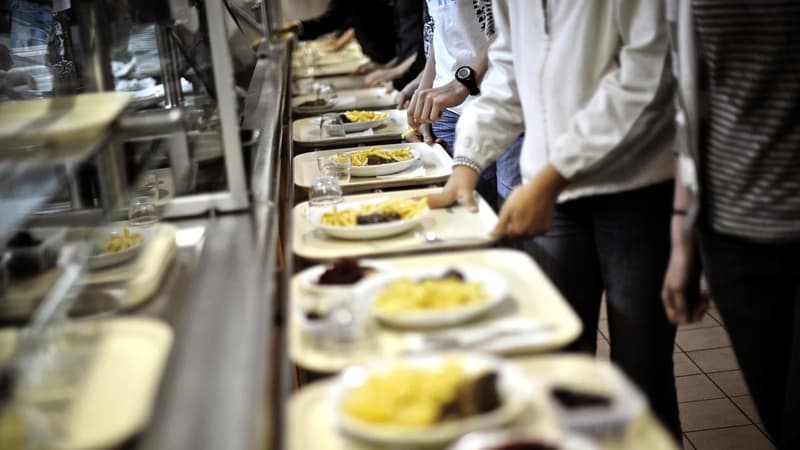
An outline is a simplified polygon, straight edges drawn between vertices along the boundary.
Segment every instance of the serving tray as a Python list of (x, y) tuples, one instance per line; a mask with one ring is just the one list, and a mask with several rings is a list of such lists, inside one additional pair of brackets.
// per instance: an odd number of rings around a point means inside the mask
[[(489, 234), (497, 222), (497, 215), (483, 198), (476, 194), (479, 207), (478, 213), (471, 213), (465, 207), (457, 206), (432, 210), (422, 222), (420, 227), (400, 235), (386, 238), (360, 241), (347, 241), (328, 237), (318, 230), (307, 220), (308, 202), (301, 203), (293, 208), (292, 239), (292, 247), (296, 255), (310, 260), (323, 261), (344, 257), (353, 257), (407, 254), (418, 252), (472, 248), (487, 246), (496, 241)], [(366, 200), (378, 198), (399, 198), (418, 197), (440, 192), (441, 188), (429, 188), (400, 191), (347, 196), (346, 200)], [(424, 239), (423, 233), (435, 234), (438, 240), (432, 243)]]
[[(522, 341), (498, 349), (496, 353), (516, 355), (537, 353), (564, 347), (578, 337), (582, 329), (581, 321), (528, 254), (516, 250), (502, 249), (478, 250), (382, 259), (375, 261), (391, 273), (391, 269), (417, 269), (423, 267), (457, 268), (461, 265), (467, 265), (492, 271), (504, 277), (507, 284), (508, 294), (505, 300), (486, 314), (473, 321), (446, 329), (455, 330), (487, 325), (492, 322), (514, 318), (525, 318), (550, 330), (539, 339)], [(420, 337), (430, 333), (439, 332), (443, 329), (402, 329), (373, 323), (368, 345), (357, 345), (345, 352), (322, 348), (304, 333), (297, 303), (312, 295), (303, 286), (301, 272), (292, 278), (290, 296), (293, 312), (290, 317), (288, 334), (290, 359), (297, 365), (305, 369), (325, 373), (336, 372), (349, 365), (368, 362), (381, 357), (393, 356), (404, 352), (413, 351)]]
[[(366, 177), (351, 177), (349, 181), (342, 184), (343, 191), (349, 193), (373, 189), (403, 186), (427, 185), (445, 182), (452, 172), (452, 159), (439, 144), (435, 144), (431, 146), (423, 143), (386, 144), (381, 147), (388, 149), (408, 147), (420, 153), (420, 160), (404, 171), (389, 175)], [(317, 156), (331, 156), (337, 153), (357, 150), (361, 147), (348, 147), (330, 150), (304, 153), (294, 157), (293, 166), (294, 184), (305, 190), (309, 190), (313, 181), (320, 173), (317, 162)]]

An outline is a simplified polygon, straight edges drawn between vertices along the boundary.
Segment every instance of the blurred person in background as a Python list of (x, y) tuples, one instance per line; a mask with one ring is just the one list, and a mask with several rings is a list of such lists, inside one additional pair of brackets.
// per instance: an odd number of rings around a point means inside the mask
[(429, 197), (430, 207), (443, 207), (459, 202), (477, 211), (472, 193), (481, 174), (524, 129), (525, 137), (519, 161), (525, 183), (514, 189), (502, 208), (494, 236), (527, 237), (522, 244), (580, 316), (584, 331), (570, 349), (594, 354), (597, 346), (597, 328), (602, 297), (605, 291), (610, 339), (610, 358), (642, 389), (659, 419), (665, 424), (679, 443), (681, 432), (673, 367), (674, 325), (669, 323), (659, 297), (670, 251), (669, 228), (672, 204), (673, 97), (675, 84), (670, 69), (664, 1), (613, 0), (599, 2), (494, 0), (494, 18), (497, 36), (489, 51), (489, 69), (482, 85), (483, 94), (465, 108), (458, 123), (453, 173), (441, 193)]
[[(418, 78), (411, 82), (410, 86), (401, 90), (401, 103), (405, 102), (404, 98), (412, 91), (407, 113), (409, 125), (416, 130), (408, 140), (421, 140), (429, 144), (436, 142), (442, 143), (451, 155), (456, 141), (456, 125), (463, 110), (479, 97), (481, 84), (488, 66), (488, 48), (494, 38), (495, 30), (491, 0), (426, 0), (429, 18), (424, 29), (425, 47), (428, 54), (425, 66)], [(483, 173), (477, 186), (478, 192), (494, 209), (498, 209), (501, 202), (521, 180), (519, 169), (519, 153), (523, 139), (519, 138), (503, 147), (507, 151)]]
[(423, 45), (423, 24), (428, 15), (424, 2), (419, 0), (396, 0), (395, 7), (395, 21), (398, 44), (396, 64), (391, 67), (376, 70), (365, 77), (365, 86), (370, 87), (386, 84), (388, 90), (400, 90), (419, 75), (425, 64), (425, 57)]
[(800, 257), (800, 3), (793, 1), (744, 0), (736, 2), (717, 0), (670, 1), (675, 71), (679, 81), (679, 155), (672, 227), (672, 254), (664, 282), (663, 299), (669, 316), (675, 323), (684, 323), (700, 318), (708, 305), (697, 292), (700, 266), (706, 274), (711, 294), (728, 331), (736, 357), (763, 424), (779, 449), (800, 449)]
[(393, 3), (388, 0), (331, 0), (327, 10), (321, 15), (315, 18), (285, 24), (278, 28), (275, 32), (295, 32), (300, 40), (312, 40), (324, 35), (335, 31), (352, 27), (356, 38), (360, 45), (364, 54), (370, 59), (356, 70), (357, 74), (367, 73), (391, 64), (396, 61), (398, 44), (397, 37), (395, 33), (395, 15)]

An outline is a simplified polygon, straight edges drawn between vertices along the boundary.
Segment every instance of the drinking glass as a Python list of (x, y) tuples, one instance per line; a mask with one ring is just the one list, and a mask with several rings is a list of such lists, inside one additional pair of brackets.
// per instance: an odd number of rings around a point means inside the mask
[(321, 99), (325, 100), (329, 102), (336, 97), (334, 86), (330, 83), (324, 82), (318, 82), (314, 84), (314, 92), (317, 99)]
[(345, 153), (341, 153), (328, 159), (329, 163), (324, 165), (322, 168), (322, 174), (328, 176), (335, 177), (340, 185), (350, 181), (352, 163), (350, 155)]
[(331, 176), (323, 175), (315, 178), (312, 182), (309, 204), (312, 207), (324, 207), (334, 205), (342, 202), (342, 190), (336, 178)]
[(331, 137), (342, 137), (346, 135), (344, 125), (340, 116), (339, 113), (329, 113), (323, 115), (320, 122), (320, 137), (322, 137), (322, 130), (324, 129), (327, 135)]
[(154, 200), (152, 196), (147, 195), (145, 196), (136, 196), (131, 202), (129, 213), (129, 225), (134, 226), (146, 227), (158, 222), (158, 215)]

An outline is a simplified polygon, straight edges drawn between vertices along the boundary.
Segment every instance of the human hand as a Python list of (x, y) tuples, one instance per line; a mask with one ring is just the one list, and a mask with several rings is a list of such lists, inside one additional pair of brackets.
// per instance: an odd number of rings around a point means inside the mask
[(694, 236), (693, 232), (685, 227), (685, 217), (681, 215), (674, 215), (671, 222), (671, 251), (667, 270), (663, 283), (661, 296), (668, 319), (674, 324), (685, 324), (695, 322), (701, 319), (709, 305), (708, 297), (700, 293), (700, 270), (695, 251)]
[(350, 28), (343, 33), (340, 37), (336, 39), (327, 46), (327, 50), (332, 53), (336, 53), (342, 50), (352, 39), (354, 35), (354, 28)]
[(37, 85), (35, 80), (33, 76), (27, 73), (21, 72), (7, 72), (6, 77), (8, 83), (12, 86), (16, 86), (27, 85), (31, 89), (36, 89)]
[(386, 82), (393, 80), (395, 77), (395, 72), (391, 69), (380, 69), (374, 71), (366, 76), (363, 85), (365, 87), (374, 87)]
[(419, 85), (418, 80), (414, 80), (406, 85), (403, 89), (399, 91), (397, 98), (397, 109), (404, 109), (408, 107), (413, 96)]
[(300, 29), (300, 23), (301, 22), (297, 21), (286, 23), (281, 25), (273, 31), (273, 34), (280, 34), (287, 33), (291, 32), (298, 33)]
[(440, 193), (434, 194), (428, 196), (428, 204), (430, 208), (440, 208), (447, 207), (455, 203), (465, 206), (467, 210), (474, 213), (478, 211), (478, 207), (473, 193), (478, 181), (480, 174), (468, 166), (456, 165), (445, 186)]
[(418, 89), (412, 97), (407, 112), (409, 125), (413, 127), (418, 127), (423, 123), (433, 123), (440, 119), (442, 111), (447, 108), (459, 105), (468, 97), (469, 93), (466, 87), (458, 81), (454, 80), (440, 87), (429, 89)]
[(497, 224), (491, 234), (495, 237), (529, 237), (543, 234), (552, 227), (558, 195), (566, 186), (568, 182), (553, 166), (548, 165), (532, 180), (514, 189), (502, 207)]
[(378, 69), (380, 65), (370, 60), (361, 64), (350, 74), (351, 76), (364, 75), (372, 72)]
[(423, 142), (429, 145), (442, 141), (440, 139), (436, 139), (433, 134), (431, 128), (430, 124), (423, 124), (418, 128), (408, 134), (404, 136), (404, 140), (408, 142)]

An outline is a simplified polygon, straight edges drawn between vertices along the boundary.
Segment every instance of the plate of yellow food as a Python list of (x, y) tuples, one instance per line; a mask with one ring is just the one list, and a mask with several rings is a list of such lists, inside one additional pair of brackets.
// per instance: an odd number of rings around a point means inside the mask
[(502, 274), (480, 267), (464, 265), (456, 267), (435, 267), (421, 268), (377, 276), (365, 281), (359, 288), (358, 295), (369, 302), (372, 315), (380, 321), (396, 327), (424, 328), (449, 326), (471, 320), (484, 314), (502, 302), (507, 294), (507, 284)]
[(139, 254), (147, 240), (147, 231), (140, 229), (124, 227), (103, 234), (96, 242), (95, 254), (90, 257), (89, 262), (89, 268), (95, 270), (117, 265), (121, 264), (133, 259)]
[(532, 393), (531, 384), (522, 371), (512, 364), (489, 356), (465, 353), (443, 353), (439, 354), (408, 356), (384, 361), (369, 366), (348, 368), (340, 374), (331, 391), (331, 404), (338, 429), (347, 436), (391, 448), (413, 448), (444, 445), (474, 431), (498, 428), (513, 421), (524, 411)]
[(382, 111), (349, 110), (339, 114), (341, 119), (345, 133), (357, 132), (380, 126), (388, 119), (388, 112)]
[(327, 235), (336, 238), (350, 240), (362, 240), (389, 237), (404, 233), (416, 227), (425, 216), (430, 212), (426, 198), (397, 198), (389, 199), (383, 198), (357, 202), (348, 202), (326, 207), (311, 207), (308, 212), (308, 219), (310, 223)]
[(385, 175), (396, 173), (407, 169), (418, 160), (420, 159), (420, 155), (418, 151), (413, 149), (409, 146), (373, 146), (361, 149), (338, 153), (331, 157), (332, 161), (339, 162), (346, 159), (345, 155), (349, 156), (352, 165), (350, 173), (355, 177), (367, 177)]

